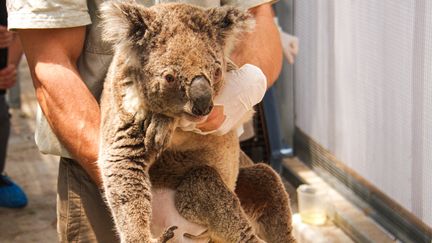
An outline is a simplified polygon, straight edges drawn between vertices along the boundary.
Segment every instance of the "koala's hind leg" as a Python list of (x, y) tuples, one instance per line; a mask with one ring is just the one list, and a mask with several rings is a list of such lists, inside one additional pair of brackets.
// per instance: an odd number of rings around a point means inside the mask
[(247, 215), (254, 221), (254, 225), (260, 237), (270, 243), (278, 243), (282, 242), (287, 243), (296, 242), (293, 236), (292, 232), (291, 211), (289, 201), (289, 197), (279, 176), (271, 167), (265, 164), (257, 164), (247, 167), (241, 168), (239, 174), (236, 187), (236, 192)]
[(255, 233), (253, 228), (246, 215), (241, 207), (240, 202), (234, 193), (229, 190), (224, 183), (216, 170), (208, 166), (197, 167), (188, 172), (183, 180), (176, 190), (175, 203), (177, 209), (183, 217), (192, 222), (203, 225), (209, 228), (209, 232), (212, 238), (217, 241), (235, 243), (250, 242), (248, 243), (262, 242)]

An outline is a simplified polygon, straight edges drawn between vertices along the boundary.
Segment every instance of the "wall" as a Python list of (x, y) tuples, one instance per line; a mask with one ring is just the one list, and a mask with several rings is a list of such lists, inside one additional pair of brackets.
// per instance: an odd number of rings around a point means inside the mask
[(336, 157), (429, 225), (432, 226), (432, 0), (352, 0), (348, 1), (326, 0), (297, 0), (295, 4), (295, 33), (300, 39), (300, 53), (295, 66), (295, 94), (296, 126), (335, 155)]

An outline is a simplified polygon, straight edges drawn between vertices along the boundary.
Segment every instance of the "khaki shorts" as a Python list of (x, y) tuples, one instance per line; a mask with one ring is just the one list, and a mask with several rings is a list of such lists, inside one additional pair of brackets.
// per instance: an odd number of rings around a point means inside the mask
[(57, 207), (57, 229), (60, 242), (91, 242), (112, 243), (119, 242), (115, 232), (112, 218), (110, 212), (105, 203), (97, 187), (78, 163), (69, 159), (61, 158), (60, 162), (58, 180)]

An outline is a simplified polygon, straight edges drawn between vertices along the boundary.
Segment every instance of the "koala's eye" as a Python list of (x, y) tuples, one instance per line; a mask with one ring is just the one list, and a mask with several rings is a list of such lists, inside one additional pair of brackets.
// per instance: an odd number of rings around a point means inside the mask
[(214, 78), (215, 80), (219, 80), (221, 78), (222, 74), (221, 68), (217, 68), (214, 73)]
[(224, 18), (221, 23), (221, 28), (227, 28), (233, 24), (233, 22), (228, 16)]
[(167, 83), (173, 83), (175, 81), (175, 77), (171, 74), (166, 74), (165, 77), (165, 81), (166, 79)]

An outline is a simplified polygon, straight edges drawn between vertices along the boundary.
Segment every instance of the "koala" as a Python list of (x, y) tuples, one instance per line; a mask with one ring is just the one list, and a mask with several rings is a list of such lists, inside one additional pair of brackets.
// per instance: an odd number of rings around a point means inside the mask
[(236, 132), (232, 131), (223, 136), (203, 135), (183, 131), (177, 127), (180, 119), (195, 121), (201, 120), (212, 111), (213, 100), (225, 82), (223, 73), (235, 67), (229, 61), (228, 56), (240, 34), (253, 28), (253, 20), (248, 13), (232, 7), (226, 7), (206, 9), (190, 5), (177, 3), (159, 4), (149, 8), (130, 2), (123, 3), (107, 2), (101, 8), (103, 39), (113, 44), (114, 56), (106, 77), (101, 99), (101, 115), (100, 150), (98, 162), (102, 172), (105, 198), (112, 213), (121, 242), (166, 242), (173, 237), (176, 226), (169, 227), (161, 236), (153, 236), (150, 231), (152, 188), (170, 188), (175, 190), (175, 205), (179, 213), (189, 221), (206, 226), (212, 242), (293, 242), (289, 198), (279, 177), (270, 167), (264, 164), (240, 163), (239, 158), (239, 142)]

